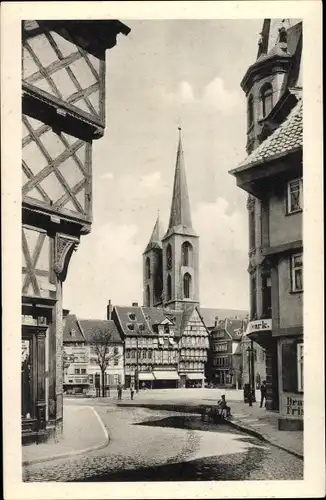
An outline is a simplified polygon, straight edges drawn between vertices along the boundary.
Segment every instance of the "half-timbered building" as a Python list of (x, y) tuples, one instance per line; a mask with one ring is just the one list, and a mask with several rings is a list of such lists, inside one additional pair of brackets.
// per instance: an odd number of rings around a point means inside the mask
[(61, 429), (63, 412), (63, 398), (62, 334), (63, 330), (62, 305), (62, 285), (66, 277), (70, 257), (79, 244), (81, 235), (89, 233), (92, 219), (92, 145), (94, 140), (103, 136), (105, 125), (105, 50), (115, 46), (118, 33), (128, 34), (130, 29), (118, 20), (96, 21), (22, 21), (22, 260), (22, 363), (21, 367), (22, 397), (21, 413), (23, 443), (32, 440), (40, 440)]

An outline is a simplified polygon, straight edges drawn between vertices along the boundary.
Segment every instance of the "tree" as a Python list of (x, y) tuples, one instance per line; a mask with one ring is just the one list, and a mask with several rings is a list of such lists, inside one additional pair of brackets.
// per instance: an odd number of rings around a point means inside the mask
[(112, 339), (112, 333), (108, 330), (102, 330), (99, 328), (95, 328), (90, 336), (88, 340), (91, 352), (90, 351), (90, 356), (94, 356), (95, 363), (99, 366), (101, 372), (102, 390), (102, 397), (105, 397), (105, 372), (110, 364), (111, 360), (118, 360), (121, 358), (122, 354), (118, 351), (117, 347)]

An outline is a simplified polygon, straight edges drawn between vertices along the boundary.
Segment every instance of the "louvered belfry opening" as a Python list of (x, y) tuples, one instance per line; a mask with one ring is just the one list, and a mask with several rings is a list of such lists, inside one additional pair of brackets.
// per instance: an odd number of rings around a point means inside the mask
[(128, 34), (130, 29), (118, 20), (96, 21), (31, 21), (22, 21), (22, 299), (22, 443), (46, 439), (53, 433), (61, 432), (63, 416), (63, 383), (62, 334), (63, 330), (62, 289), (68, 271), (69, 261), (83, 234), (90, 232), (92, 219), (92, 143), (103, 136), (105, 125), (105, 50), (115, 46), (118, 33)]

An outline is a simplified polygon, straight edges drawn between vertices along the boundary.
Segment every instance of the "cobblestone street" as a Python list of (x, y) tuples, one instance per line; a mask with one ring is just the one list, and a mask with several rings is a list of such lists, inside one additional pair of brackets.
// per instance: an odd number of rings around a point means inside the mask
[(159, 481), (202, 480), (266, 480), (303, 479), (303, 461), (283, 451), (261, 442), (256, 439), (222, 425), (217, 428), (211, 425), (202, 424), (199, 416), (168, 411), (150, 410), (142, 408), (125, 408), (96, 406), (96, 410), (107, 428), (110, 436), (110, 443), (106, 448), (77, 457), (57, 460), (46, 463), (23, 467), (23, 481), (30, 481)]

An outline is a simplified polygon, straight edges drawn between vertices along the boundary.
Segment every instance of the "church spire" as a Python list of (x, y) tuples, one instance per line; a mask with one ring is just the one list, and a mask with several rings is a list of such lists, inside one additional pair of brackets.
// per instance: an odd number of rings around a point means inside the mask
[(145, 252), (153, 248), (162, 248), (161, 239), (160, 232), (161, 234), (160, 228), (160, 224), (159, 209), (158, 211), (157, 218), (154, 227), (149, 241), (146, 247)]
[(184, 157), (181, 136), (181, 127), (178, 127), (179, 133), (179, 140), (177, 154), (174, 182), (173, 192), (170, 215), (168, 230), (166, 236), (174, 232), (179, 232), (191, 234), (194, 234), (192, 226), (190, 207), (184, 161)]

